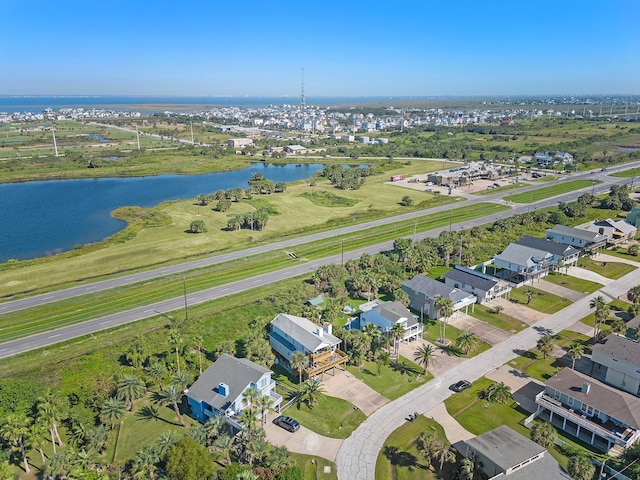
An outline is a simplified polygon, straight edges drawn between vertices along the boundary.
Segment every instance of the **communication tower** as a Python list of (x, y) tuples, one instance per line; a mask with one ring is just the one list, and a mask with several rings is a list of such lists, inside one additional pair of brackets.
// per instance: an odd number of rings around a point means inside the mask
[(301, 68), (301, 108), (303, 111), (306, 107), (305, 103), (304, 82), (304, 68)]

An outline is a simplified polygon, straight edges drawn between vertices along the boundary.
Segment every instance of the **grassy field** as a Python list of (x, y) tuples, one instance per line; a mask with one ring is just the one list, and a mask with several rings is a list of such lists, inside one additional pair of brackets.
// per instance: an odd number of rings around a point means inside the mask
[[(524, 304), (531, 308), (540, 312), (550, 314), (555, 313), (570, 305), (572, 301), (527, 285), (517, 289), (513, 289), (510, 294), (510, 300), (519, 303)], [(525, 292), (529, 290), (533, 291), (535, 294), (530, 300), (525, 296)]]
[(543, 280), (583, 293), (592, 293), (603, 287), (601, 284), (577, 277), (569, 275), (565, 275), (555, 272), (550, 272)]
[(504, 200), (513, 202), (526, 204), (536, 202), (566, 193), (592, 186), (594, 182), (590, 180), (574, 180), (571, 181), (534, 190), (528, 192), (524, 192), (503, 197)]
[(625, 263), (600, 261), (597, 256), (593, 258), (581, 257), (578, 262), (578, 266), (583, 267), (607, 278), (614, 279), (618, 279), (630, 272), (636, 269), (636, 267)]
[(469, 312), (470, 316), (477, 318), (496, 327), (511, 333), (516, 333), (528, 327), (528, 325), (521, 321), (502, 312), (498, 313), (493, 313), (492, 308), (485, 305), (478, 305), (474, 305), (474, 310)]
[(312, 409), (304, 403), (300, 404), (295, 404), (287, 409), (285, 414), (297, 420), (300, 424), (321, 435), (333, 438), (343, 439), (349, 437), (351, 434), (366, 418), (365, 414), (360, 410), (354, 408), (353, 404), (345, 400), (335, 397), (326, 395), (318, 399), (317, 403)]
[(441, 472), (438, 465), (431, 465), (419, 454), (416, 444), (416, 440), (422, 431), (432, 430), (441, 440), (447, 441), (446, 435), (442, 426), (433, 419), (420, 415), (416, 420), (407, 423), (394, 431), (385, 442), (383, 448), (377, 457), (375, 473), (376, 480), (424, 480), (453, 479), (457, 464), (445, 463)]
[[(426, 376), (422, 374), (423, 368), (406, 358), (400, 357), (402, 368), (394, 367), (394, 364), (381, 366), (379, 375), (377, 365), (373, 362), (366, 362), (360, 367), (348, 366), (347, 369), (352, 375), (360, 380), (384, 397), (390, 400), (394, 400), (429, 381), (434, 377), (428, 372)], [(420, 374), (420, 380), (416, 379)]]
[[(291, 458), (296, 466), (303, 470), (304, 480), (338, 480), (336, 464), (322, 457), (310, 455), (306, 455), (297, 453), (291, 453)], [(327, 472), (325, 471), (325, 467), (330, 470)]]

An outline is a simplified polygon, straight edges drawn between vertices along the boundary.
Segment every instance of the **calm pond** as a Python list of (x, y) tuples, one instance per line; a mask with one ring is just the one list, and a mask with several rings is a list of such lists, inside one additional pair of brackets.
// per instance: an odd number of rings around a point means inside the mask
[(0, 262), (15, 259), (23, 260), (67, 251), (78, 245), (100, 241), (125, 227), (125, 222), (112, 218), (109, 213), (122, 206), (133, 206), (150, 207), (169, 200), (193, 198), (202, 193), (207, 193), (239, 187), (245, 189), (254, 172), (261, 172), (268, 180), (289, 182), (310, 177), (325, 166), (321, 164), (293, 164), (281, 165), (256, 163), (245, 169), (199, 175), (168, 175), (128, 178), (110, 178), (42, 181), (21, 183), (0, 184)]

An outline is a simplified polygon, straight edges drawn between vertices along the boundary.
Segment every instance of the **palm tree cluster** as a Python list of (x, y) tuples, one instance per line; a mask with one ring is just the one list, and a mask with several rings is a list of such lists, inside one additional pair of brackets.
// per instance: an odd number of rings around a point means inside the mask
[(599, 295), (599, 296), (593, 298), (590, 302), (590, 308), (595, 309), (594, 336), (594, 338), (596, 341), (600, 339), (601, 332), (600, 325), (606, 321), (609, 317), (610, 312), (610, 308), (607, 303), (603, 296)]
[(511, 387), (507, 385), (502, 382), (494, 382), (486, 388), (477, 393), (480, 398), (489, 402), (503, 404), (508, 402), (512, 400)]
[(445, 462), (454, 463), (456, 459), (455, 454), (450, 445), (447, 441), (442, 439), (432, 430), (426, 430), (421, 432), (416, 441), (418, 451), (425, 459), (429, 464), (436, 463), (441, 473)]

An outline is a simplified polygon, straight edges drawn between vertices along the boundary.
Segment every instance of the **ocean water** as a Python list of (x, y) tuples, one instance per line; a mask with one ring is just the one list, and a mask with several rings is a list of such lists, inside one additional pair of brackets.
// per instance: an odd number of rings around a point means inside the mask
[[(300, 104), (300, 98), (296, 97), (221, 97), (185, 96), (0, 96), (0, 112), (40, 113), (47, 108), (55, 110), (62, 108), (90, 108), (113, 109), (120, 111), (142, 111), (139, 106), (151, 106), (159, 108), (144, 108), (144, 113), (153, 113), (166, 110), (177, 111), (193, 111), (215, 106), (265, 107), (271, 105), (281, 105), (285, 104), (296, 105)], [(306, 104), (324, 106), (365, 103), (372, 101), (387, 100), (391, 98), (401, 99), (404, 97), (306, 97)]]

